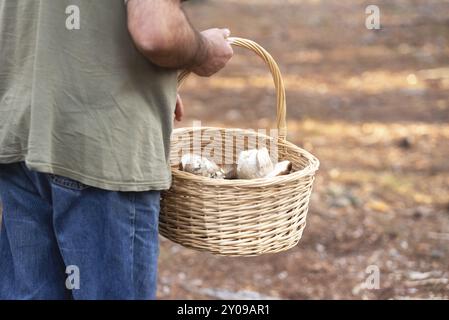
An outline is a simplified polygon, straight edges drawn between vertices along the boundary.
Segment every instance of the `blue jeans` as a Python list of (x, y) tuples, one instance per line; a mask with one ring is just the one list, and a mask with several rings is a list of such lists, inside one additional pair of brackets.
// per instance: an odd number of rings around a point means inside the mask
[(5, 165), (0, 165), (0, 195), (3, 205), (3, 218), (0, 235), (0, 299), (155, 299), (157, 279), (157, 263), (159, 251), (158, 228), (160, 193), (156, 191), (140, 192), (113, 192), (90, 187), (73, 180), (58, 176), (30, 171), (23, 162)]

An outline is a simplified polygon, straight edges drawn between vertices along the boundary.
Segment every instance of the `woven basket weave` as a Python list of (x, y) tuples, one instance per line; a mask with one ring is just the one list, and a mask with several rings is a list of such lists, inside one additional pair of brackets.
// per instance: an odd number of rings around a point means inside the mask
[[(301, 238), (306, 222), (306, 217), (315, 174), (319, 166), (319, 160), (309, 153), (286, 140), (286, 113), (285, 90), (283, 82), (278, 66), (269, 53), (253, 41), (239, 38), (229, 38), (230, 42), (234, 45), (252, 50), (264, 60), (269, 68), (273, 77), (277, 95), (277, 120), (278, 136), (274, 137), (248, 130), (205, 127), (175, 129), (172, 136), (171, 157), (173, 180), (171, 189), (162, 194), (159, 231), (163, 236), (186, 247), (219, 255), (230, 256), (252, 256), (283, 251), (295, 246)], [(249, 148), (250, 141), (258, 140), (255, 147), (266, 146), (274, 159), (291, 161), (293, 165), (293, 173), (284, 176), (247, 180), (218, 180), (194, 175), (178, 169), (181, 156), (187, 152), (202, 155), (206, 148), (213, 151), (214, 160), (219, 163), (230, 160), (236, 162), (241, 151)], [(188, 72), (182, 72), (179, 77), (179, 84), (188, 76)], [(235, 143), (237, 139), (243, 139), (243, 143)]]

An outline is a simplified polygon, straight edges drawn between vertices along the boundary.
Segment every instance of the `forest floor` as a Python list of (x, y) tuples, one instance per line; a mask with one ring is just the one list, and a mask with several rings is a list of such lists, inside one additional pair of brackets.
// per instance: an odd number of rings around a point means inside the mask
[[(255, 40), (268, 50), (279, 63), (287, 90), (288, 120), (288, 139), (316, 155), (321, 163), (314, 187), (305, 230), (299, 245), (286, 252), (249, 258), (220, 257), (187, 249), (161, 237), (158, 299), (449, 299), (449, 33), (449, 0), (380, 0), (376, 2), (381, 11), (381, 30), (368, 30), (365, 26), (367, 0), (347, 0), (197, 0), (184, 4), (192, 22), (199, 29), (214, 27), (229, 27), (234, 35)], [(275, 99), (272, 81), (266, 67), (253, 54), (242, 49), (235, 49), (236, 54), (227, 68), (210, 79), (190, 77), (181, 91), (186, 107), (187, 116), (178, 126), (191, 126), (193, 120), (201, 120), (203, 125), (254, 129), (274, 127)], [(379, 289), (368, 289), (363, 286), (368, 276), (369, 266), (376, 266), (380, 272)]]
[[(298, 246), (288, 252), (251, 258), (226, 258), (188, 250), (163, 238), (160, 259), (159, 299), (213, 299), (266, 298), (289, 299), (382, 299), (449, 298), (449, 21), (447, 15), (449, 4), (448, 0), (414, 1), (407, 0), (377, 1), (381, 11), (381, 30), (365, 29), (365, 8), (369, 3), (365, 1), (274, 0), (228, 1), (194, 1), (185, 5), (193, 24), (202, 29), (213, 27), (229, 27), (234, 35), (252, 39), (264, 46), (277, 59), (284, 77), (287, 91), (289, 140), (313, 153), (321, 162), (309, 210), (307, 227)], [(201, 120), (203, 125), (258, 129), (272, 127), (275, 119), (273, 84), (266, 68), (252, 53), (236, 48), (236, 55), (226, 69), (210, 79), (191, 77), (181, 90), (187, 110), (187, 117), (179, 126), (190, 126), (193, 120)], [(376, 265), (380, 271), (380, 289), (370, 290), (362, 286), (368, 276), (367, 266)]]

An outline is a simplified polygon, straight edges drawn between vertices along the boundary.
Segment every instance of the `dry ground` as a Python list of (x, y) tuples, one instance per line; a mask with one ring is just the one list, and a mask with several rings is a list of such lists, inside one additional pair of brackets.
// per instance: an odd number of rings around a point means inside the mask
[[(364, 27), (365, 7), (373, 2), (357, 0), (225, 0), (197, 1), (185, 5), (192, 21), (198, 28), (229, 27), (235, 35), (252, 39), (263, 45), (279, 62), (287, 86), (289, 140), (314, 153), (321, 162), (303, 238), (296, 248), (283, 253), (252, 258), (224, 258), (185, 249), (162, 238), (160, 263), (159, 299), (277, 298), (282, 299), (352, 299), (449, 298), (449, 33), (449, 0), (389, 0), (375, 1), (381, 10), (382, 30), (370, 31)], [(199, 119), (203, 124), (257, 129), (271, 127), (274, 119), (274, 98), (271, 80), (264, 65), (249, 52), (237, 48), (235, 57), (227, 69), (211, 79), (191, 78), (182, 90), (188, 114), (181, 126), (190, 126), (192, 120)], [(365, 270), (371, 264), (380, 268), (380, 290), (366, 290), (361, 285), (367, 277)]]
[[(364, 25), (366, 1), (272, 0), (228, 1), (195, 1), (186, 6), (192, 21), (199, 28), (226, 26), (236, 35), (252, 39), (263, 45), (278, 61), (286, 81), (288, 104), (289, 139), (315, 154), (321, 162), (308, 217), (308, 224), (299, 246), (284, 253), (253, 258), (222, 258), (185, 249), (166, 240), (162, 241), (159, 295), (160, 299), (179, 298), (223, 298), (338, 299), (364, 298), (371, 299), (400, 298), (449, 298), (449, 18), (449, 1), (376, 1), (381, 10), (382, 29), (377, 31), (367, 30)], [(236, 48), (236, 55), (229, 67), (214, 78), (208, 79), (191, 78), (182, 90), (188, 115), (180, 126), (189, 126), (195, 118), (207, 125), (250, 128), (266, 128), (273, 125), (274, 99), (271, 79), (262, 63), (250, 53)], [(379, 290), (366, 290), (360, 285), (367, 277), (365, 271), (368, 265), (378, 265), (381, 273)]]

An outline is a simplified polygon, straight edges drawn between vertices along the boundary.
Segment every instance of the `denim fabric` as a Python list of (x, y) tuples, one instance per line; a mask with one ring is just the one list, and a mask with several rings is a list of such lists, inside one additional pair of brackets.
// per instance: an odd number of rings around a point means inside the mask
[(158, 228), (160, 192), (156, 191), (138, 192), (117, 192), (98, 189), (64, 177), (29, 171), (23, 162), (5, 165), (0, 165), (0, 195), (3, 206), (3, 218), (0, 235), (0, 299), (154, 299), (156, 294), (157, 274), (157, 263), (159, 251)]

